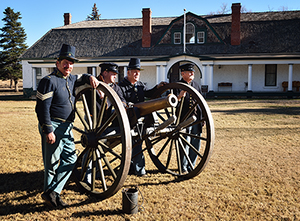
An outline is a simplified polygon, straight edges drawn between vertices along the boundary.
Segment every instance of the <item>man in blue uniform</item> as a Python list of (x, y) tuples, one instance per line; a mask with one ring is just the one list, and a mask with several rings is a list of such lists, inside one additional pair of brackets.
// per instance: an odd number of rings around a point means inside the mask
[[(118, 84), (122, 92), (123, 96), (126, 101), (128, 106), (130, 106), (130, 103), (137, 103), (144, 102), (145, 97), (151, 97), (157, 89), (165, 84), (165, 82), (162, 82), (158, 85), (149, 90), (143, 82), (139, 81), (141, 68), (140, 63), (140, 59), (136, 58), (131, 58), (127, 70), (127, 76)], [(132, 159), (131, 171), (136, 175), (141, 176), (146, 176), (145, 161), (143, 153), (141, 153)], [(132, 149), (132, 157), (138, 153), (142, 150), (142, 145), (139, 145)], [(134, 146), (135, 141), (133, 141)]]
[[(194, 65), (191, 63), (187, 63), (180, 66), (179, 67), (181, 74), (182, 78), (179, 82), (185, 83), (188, 84), (193, 87), (200, 93), (201, 93), (201, 89), (198, 83), (194, 81)], [(182, 118), (189, 112), (191, 107), (194, 105), (191, 97), (190, 94), (185, 91), (179, 91), (181, 92), (176, 92), (174, 93), (178, 93), (178, 100), (184, 99), (183, 102), (181, 117)], [(186, 128), (186, 132), (191, 134), (200, 136), (200, 135), (202, 131), (202, 126), (201, 124), (197, 124)], [(193, 165), (194, 166), (195, 166), (197, 155), (194, 151), (190, 150), (189, 146), (185, 144), (185, 149)], [(200, 149), (200, 139), (196, 139), (189, 136), (185, 136), (188, 142), (192, 144), (199, 152)], [(185, 173), (192, 170), (192, 168), (188, 165), (188, 161), (182, 152), (182, 169), (183, 173)], [(201, 109), (197, 107), (191, 114), (197, 117), (197, 119), (201, 119), (202, 117)]]
[[(107, 84), (117, 93), (123, 103), (125, 103), (124, 106), (126, 105), (126, 102), (124, 98), (121, 90), (117, 84), (116, 85), (116, 80), (117, 76), (119, 73), (118, 69), (119, 67), (118, 65), (112, 62), (105, 62), (98, 65), (102, 68), (101, 69), (99, 76), (97, 77), (99, 81), (105, 82)], [(97, 110), (99, 110), (99, 106), (100, 106), (102, 102), (101, 100), (104, 96), (104, 93), (98, 90), (97, 91), (97, 95), (98, 93), (97, 100)], [(86, 96), (89, 106), (90, 104), (90, 107), (92, 102), (91, 97), (91, 93), (87, 91)]]
[(56, 69), (49, 75), (43, 78), (40, 82), (37, 91), (37, 95), (36, 111), (39, 124), (39, 130), (42, 142), (42, 151), (44, 167), (44, 191), (42, 197), (48, 205), (55, 207), (60, 206), (65, 207), (69, 205), (61, 200), (60, 194), (71, 173), (76, 161), (75, 146), (72, 131), (73, 123), (75, 116), (74, 104), (75, 100), (74, 92), (74, 88), (82, 84), (89, 83), (95, 88), (99, 83), (96, 78), (88, 74), (78, 75), (71, 75), (74, 62), (78, 60), (75, 57), (75, 47), (65, 44), (63, 44), (58, 58), (56, 62)]

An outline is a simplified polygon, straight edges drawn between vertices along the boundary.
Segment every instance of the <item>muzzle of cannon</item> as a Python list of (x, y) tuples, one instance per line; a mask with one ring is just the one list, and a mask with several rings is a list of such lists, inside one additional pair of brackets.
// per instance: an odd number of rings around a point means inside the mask
[(154, 99), (147, 101), (135, 104), (132, 106), (139, 110), (139, 114), (141, 117), (159, 110), (164, 109), (170, 107), (176, 107), (178, 103), (178, 101), (177, 97), (173, 94), (169, 94), (168, 96), (160, 98)]

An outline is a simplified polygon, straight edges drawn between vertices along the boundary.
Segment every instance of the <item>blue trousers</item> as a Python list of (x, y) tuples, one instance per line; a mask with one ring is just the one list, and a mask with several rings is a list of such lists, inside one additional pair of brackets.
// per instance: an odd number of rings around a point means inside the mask
[[(193, 165), (194, 167), (197, 159), (197, 154), (187, 145), (185, 145), (185, 150), (191, 161)], [(187, 141), (192, 145), (199, 151), (200, 150), (200, 146), (201, 144), (200, 139), (191, 138), (190, 136), (184, 136)], [(195, 125), (187, 128), (186, 131), (187, 133), (200, 136), (201, 134), (200, 130), (199, 125)], [(184, 154), (182, 152), (182, 170), (185, 171), (190, 171), (193, 169), (189, 166), (188, 161)]]
[(44, 167), (44, 191), (49, 189), (54, 191), (59, 194), (60, 194), (63, 188), (71, 174), (77, 159), (75, 148), (74, 140), (72, 131), (73, 125), (71, 122), (67, 122), (51, 121), (52, 123), (54, 133), (56, 137), (56, 140), (54, 144), (50, 144), (46, 142), (46, 134), (43, 133), (41, 128), (39, 124), (39, 131), (41, 135), (42, 145), (42, 151)]
[[(136, 156), (137, 157), (132, 158), (131, 163), (131, 169), (135, 174), (136, 175), (142, 175), (146, 174), (145, 165), (145, 158), (143, 152), (142, 152)], [(132, 156), (136, 155), (136, 154), (142, 150), (142, 144), (138, 145), (132, 149)], [(133, 138), (132, 141), (132, 146), (134, 146), (135, 142)]]

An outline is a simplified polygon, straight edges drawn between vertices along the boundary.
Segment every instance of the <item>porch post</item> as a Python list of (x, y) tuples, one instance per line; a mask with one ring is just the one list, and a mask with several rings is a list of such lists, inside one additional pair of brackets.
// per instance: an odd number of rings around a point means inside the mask
[(213, 77), (213, 64), (210, 64), (210, 84), (209, 89), (210, 87), (209, 91), (213, 92), (214, 90), (213, 84), (214, 86)]
[(249, 64), (248, 67), (248, 87), (247, 91), (250, 92), (252, 91), (252, 64)]
[(92, 67), (92, 75), (96, 77), (97, 72), (96, 74), (96, 68), (98, 67)]
[(160, 65), (156, 65), (156, 84), (158, 84), (160, 79)]
[(207, 85), (206, 80), (207, 66), (208, 65), (204, 64), (203, 67), (202, 83), (202, 85)]
[(162, 81), (166, 82), (167, 80), (166, 65), (162, 65), (161, 69), (162, 69), (160, 81), (157, 83), (160, 83)]
[(288, 83), (288, 91), (292, 91), (292, 86), (293, 72), (293, 64), (289, 64), (289, 68)]

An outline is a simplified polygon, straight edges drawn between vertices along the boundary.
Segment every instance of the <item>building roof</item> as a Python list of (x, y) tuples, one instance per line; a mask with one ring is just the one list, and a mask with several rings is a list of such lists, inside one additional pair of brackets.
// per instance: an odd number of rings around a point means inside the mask
[[(170, 35), (172, 27), (182, 23), (183, 15), (178, 17), (168, 17), (152, 18), (151, 48), (142, 48), (142, 18), (130, 19), (103, 19), (96, 21), (83, 21), (52, 29), (43, 36), (21, 56), (21, 59), (29, 60), (34, 59), (51, 59), (56, 58), (63, 43), (67, 43), (76, 47), (76, 57), (80, 59), (107, 58), (120, 58), (136, 56), (151, 59), (155, 59), (183, 54), (183, 46), (171, 44)], [(285, 11), (281, 12), (241, 13), (241, 44), (237, 46), (230, 45), (231, 27), (231, 14), (199, 16), (189, 12), (186, 19), (203, 25), (215, 38), (206, 44), (200, 45), (186, 45), (186, 53), (196, 56), (210, 56), (260, 54), (279, 54), (300, 55), (300, 46), (299, 42), (300, 30), (300, 11)]]

